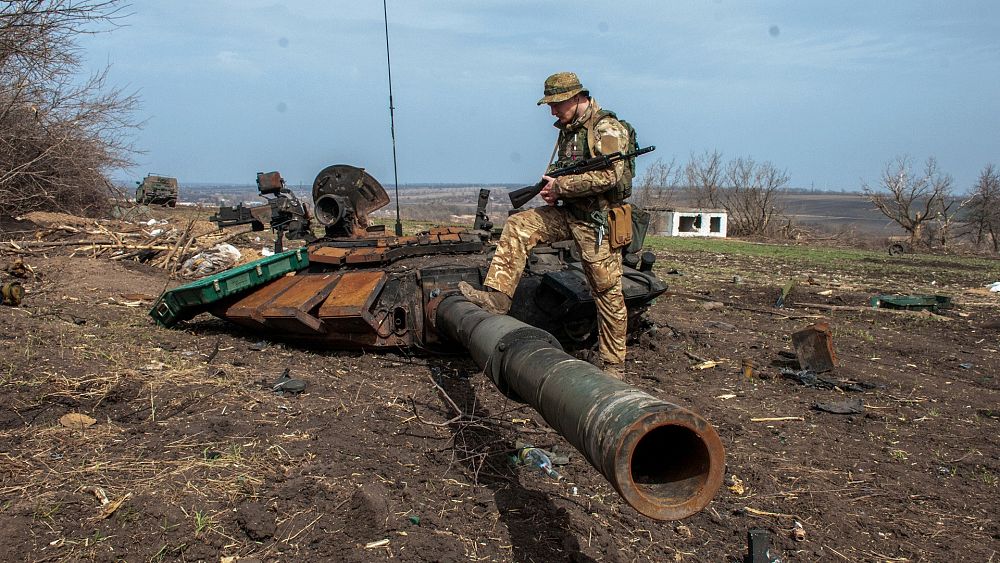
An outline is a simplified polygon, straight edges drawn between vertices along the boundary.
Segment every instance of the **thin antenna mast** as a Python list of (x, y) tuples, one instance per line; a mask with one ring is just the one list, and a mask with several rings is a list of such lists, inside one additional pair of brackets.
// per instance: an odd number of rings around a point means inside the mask
[(392, 92), (391, 71), (387, 14), (386, 0), (383, 0), (386, 44), (387, 63), (389, 92), (389, 102), (393, 160), (396, 207), (396, 215), (395, 232), (396, 236), (402, 236), (402, 225), (400, 217), (399, 201), (398, 178), (394, 122), (394, 108)]

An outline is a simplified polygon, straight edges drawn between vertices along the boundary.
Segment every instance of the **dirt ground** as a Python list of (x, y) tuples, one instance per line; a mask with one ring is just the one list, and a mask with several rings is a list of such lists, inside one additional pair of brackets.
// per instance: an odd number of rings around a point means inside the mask
[[(660, 328), (631, 346), (626, 365), (630, 383), (701, 414), (716, 427), (727, 449), (726, 484), (706, 510), (682, 522), (649, 521), (624, 504), (605, 479), (529, 408), (506, 400), (459, 349), (445, 357), (324, 351), (276, 343), (203, 314), (173, 331), (156, 327), (147, 314), (152, 299), (173, 282), (161, 269), (135, 263), (77, 256), (58, 250), (20, 254), (35, 274), (21, 280), (28, 292), (21, 307), (0, 306), (0, 560), (7, 561), (574, 561), (741, 561), (751, 527), (770, 531), (775, 552), (784, 561), (998, 561), (1000, 489), (1000, 300), (996, 294), (966, 292), (995, 281), (949, 257), (917, 279), (873, 278), (852, 268), (803, 272), (796, 265), (738, 255), (659, 252), (659, 271), (674, 291), (656, 302), (647, 315)], [(778, 373), (789, 361), (790, 334), (822, 318), (830, 320), (840, 366), (830, 375), (836, 387), (807, 387)], [(873, 292), (932, 287), (954, 297), (957, 306), (938, 315), (899, 314), (862, 310)], [(573, 454), (557, 482), (509, 460), (518, 441)], [(862, 397), (865, 411), (845, 416), (818, 411), (816, 403)], [(281, 395), (269, 386), (285, 370), (309, 383), (302, 395)], [(455, 415), (434, 381), (475, 421), (441, 425)], [(772, 307), (785, 278), (799, 280), (784, 309)], [(93, 417), (89, 427), (61, 418), (71, 412)], [(7, 247), (0, 254), (0, 268), (19, 257)], [(796, 303), (819, 303), (849, 308), (825, 310)], [(801, 542), (791, 536), (797, 521), (806, 534)], [(702, 359), (718, 362), (713, 368), (693, 369)], [(743, 372), (744, 359), (754, 366), (749, 379)]]

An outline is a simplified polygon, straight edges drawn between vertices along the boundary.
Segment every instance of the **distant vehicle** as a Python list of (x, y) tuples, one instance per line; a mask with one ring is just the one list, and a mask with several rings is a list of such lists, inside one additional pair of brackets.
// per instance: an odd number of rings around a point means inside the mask
[(911, 243), (911, 238), (908, 236), (890, 236), (886, 238), (888, 243), (887, 248), (889, 255), (894, 256), (910, 253), (914, 251), (913, 247)]
[(159, 175), (149, 174), (140, 182), (135, 182), (138, 186), (136, 190), (136, 202), (141, 205), (148, 204), (166, 205), (170, 207), (175, 207), (177, 202), (178, 194), (178, 184), (176, 178)]

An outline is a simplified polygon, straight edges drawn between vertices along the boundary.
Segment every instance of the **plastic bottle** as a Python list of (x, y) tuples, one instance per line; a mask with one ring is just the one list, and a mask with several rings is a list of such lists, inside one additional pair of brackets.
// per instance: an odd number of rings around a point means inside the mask
[(526, 465), (538, 468), (549, 477), (557, 480), (561, 479), (560, 473), (554, 470), (551, 461), (543, 451), (534, 447), (525, 447), (520, 450), (518, 454), (518, 459)]

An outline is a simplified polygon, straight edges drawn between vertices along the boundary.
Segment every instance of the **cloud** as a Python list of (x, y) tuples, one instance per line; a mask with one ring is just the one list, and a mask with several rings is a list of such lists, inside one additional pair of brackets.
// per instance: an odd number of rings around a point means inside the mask
[(257, 64), (239, 53), (231, 50), (223, 50), (216, 53), (214, 57), (215, 67), (223, 71), (238, 75), (255, 77), (264, 74)]

